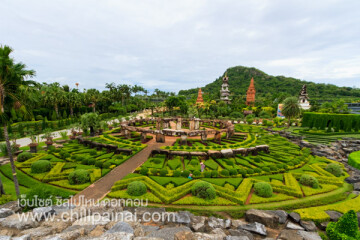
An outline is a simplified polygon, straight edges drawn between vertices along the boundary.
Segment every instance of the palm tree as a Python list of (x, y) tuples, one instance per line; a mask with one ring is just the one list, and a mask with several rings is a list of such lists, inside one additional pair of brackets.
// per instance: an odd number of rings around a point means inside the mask
[(61, 88), (59, 83), (56, 82), (45, 86), (44, 87), (42, 91), (43, 95), (43, 99), (45, 103), (45, 104), (49, 104), (53, 105), (58, 118), (60, 115), (59, 116), (59, 111), (58, 109), (60, 104), (63, 104), (65, 100), (65, 93), (63, 89), (64, 88)]
[(66, 102), (70, 109), (70, 114), (73, 118), (74, 112), (74, 107), (82, 106), (81, 105), (81, 100), (79, 92), (75, 89), (71, 90), (73, 91), (67, 92), (66, 93)]
[(92, 103), (93, 112), (95, 113), (96, 109), (96, 103), (100, 101), (101, 96), (99, 91), (96, 89), (88, 89), (86, 92), (86, 98), (87, 102)]
[(289, 97), (284, 100), (283, 105), (282, 113), (287, 119), (288, 117), (288, 127), (290, 127), (291, 119), (292, 118), (299, 116), (301, 112), (300, 106), (297, 98), (295, 97)]
[(4, 132), (4, 136), (7, 148), (12, 170), (14, 183), (17, 197), (20, 198), (20, 192), (18, 180), (16, 174), (16, 170), (12, 153), (8, 131), (8, 123), (9, 119), (8, 114), (11, 108), (15, 108), (18, 109), (23, 106), (23, 104), (19, 95), (20, 90), (21, 86), (25, 86), (34, 85), (34, 82), (26, 80), (26, 78), (31, 77), (35, 75), (35, 71), (31, 70), (26, 70), (26, 65), (22, 63), (14, 63), (14, 59), (9, 56), (13, 51), (10, 47), (5, 45), (4, 47), (0, 46), (0, 118), (3, 125)]

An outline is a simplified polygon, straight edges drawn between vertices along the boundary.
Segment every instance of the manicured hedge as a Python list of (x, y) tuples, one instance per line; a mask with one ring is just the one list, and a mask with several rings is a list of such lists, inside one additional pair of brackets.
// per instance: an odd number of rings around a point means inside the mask
[(29, 152), (22, 152), (24, 153), (20, 153), (17, 158), (18, 163), (19, 162), (23, 162), (33, 157), (31, 153)]
[(202, 181), (199, 181), (194, 184), (191, 189), (192, 195), (197, 197), (209, 200), (217, 198), (216, 197), (216, 192), (214, 187), (210, 183)]
[(358, 169), (360, 169), (360, 151), (356, 151), (358, 152), (354, 152), (349, 155), (348, 161), (349, 165), (350, 165)]
[(269, 198), (270, 197), (273, 195), (273, 190), (270, 184), (266, 182), (259, 182), (254, 184), (254, 188), (255, 194), (261, 197)]
[(35, 162), (31, 165), (31, 172), (34, 173), (42, 173), (50, 171), (50, 170), (52, 166), (50, 162), (51, 161), (45, 160), (39, 160)]
[(88, 171), (83, 169), (78, 169), (80, 170), (76, 170), (70, 173), (68, 179), (70, 184), (74, 185), (77, 184), (81, 184), (89, 182), (90, 180), (89, 172)]
[(143, 182), (139, 181), (134, 181), (129, 184), (127, 188), (127, 193), (132, 196), (140, 196), (146, 193), (147, 192), (147, 188), (145, 184)]
[(323, 130), (328, 127), (333, 128), (337, 130), (343, 130), (350, 133), (353, 128), (355, 131), (359, 131), (360, 127), (360, 115), (354, 114), (339, 114), (317, 113), (307, 112), (303, 114), (302, 126), (311, 128), (315, 127), (318, 129), (323, 129)]

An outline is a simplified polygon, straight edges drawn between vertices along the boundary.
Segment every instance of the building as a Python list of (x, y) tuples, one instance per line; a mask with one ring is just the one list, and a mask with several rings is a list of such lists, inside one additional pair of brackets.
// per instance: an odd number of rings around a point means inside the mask
[(202, 92), (201, 88), (199, 88), (198, 92), (198, 96), (196, 102), (197, 103), (201, 104), (205, 101), (203, 101)]
[(299, 99), (299, 104), (302, 109), (306, 110), (310, 109), (311, 106), (309, 102), (309, 98), (307, 93), (307, 89), (306, 85), (303, 85), (301, 92), (300, 90)]
[(251, 106), (253, 106), (255, 103), (255, 98), (256, 90), (254, 84), (254, 80), (252, 77), (250, 83), (248, 90), (247, 91), (246, 101), (246, 105)]
[(223, 76), (223, 81), (220, 92), (220, 99), (226, 103), (228, 104), (232, 101), (229, 99), (230, 93), (230, 92), (228, 88), (229, 87), (228, 80), (229, 79), (227, 75), (227, 73), (226, 71), (224, 78)]

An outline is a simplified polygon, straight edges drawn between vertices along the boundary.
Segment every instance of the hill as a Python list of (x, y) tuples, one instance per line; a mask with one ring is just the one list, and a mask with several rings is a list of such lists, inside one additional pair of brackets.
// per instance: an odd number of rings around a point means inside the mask
[[(331, 84), (322, 84), (296, 79), (291, 77), (279, 76), (271, 76), (253, 67), (235, 66), (227, 69), (227, 74), (229, 78), (229, 89), (233, 95), (245, 95), (252, 77), (254, 77), (257, 97), (282, 93), (286, 95), (297, 96), (299, 93), (303, 85), (306, 84), (309, 96), (312, 99), (354, 98), (360, 98), (360, 89), (356, 89), (349, 87), (341, 87)], [(202, 88), (203, 92), (209, 95), (213, 98), (219, 98), (219, 90), (220, 90), (224, 74), (211, 83)], [(187, 96), (197, 94), (198, 89), (190, 89), (188, 90), (180, 90), (178, 94)]]

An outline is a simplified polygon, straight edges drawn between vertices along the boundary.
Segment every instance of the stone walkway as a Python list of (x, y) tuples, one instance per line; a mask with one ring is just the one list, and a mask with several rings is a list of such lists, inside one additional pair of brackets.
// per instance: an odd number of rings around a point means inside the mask
[(77, 204), (82, 197), (87, 200), (91, 200), (95, 202), (101, 199), (107, 195), (110, 191), (115, 182), (120, 180), (128, 174), (133, 172), (141, 165), (147, 160), (153, 150), (160, 148), (162, 146), (169, 146), (173, 144), (177, 138), (167, 137), (165, 143), (157, 143), (154, 138), (146, 144), (149, 145), (144, 149), (136, 154), (125, 162), (114, 169), (106, 175), (82, 191), (73, 197), (72, 201)]

